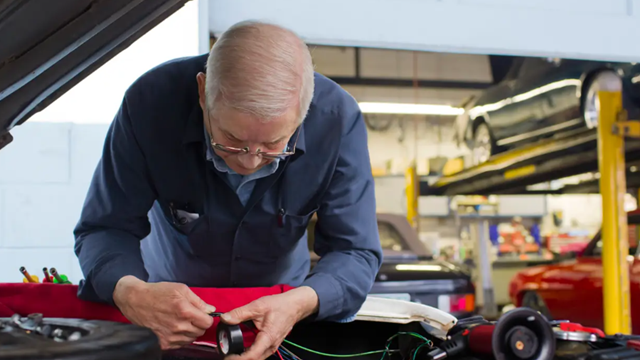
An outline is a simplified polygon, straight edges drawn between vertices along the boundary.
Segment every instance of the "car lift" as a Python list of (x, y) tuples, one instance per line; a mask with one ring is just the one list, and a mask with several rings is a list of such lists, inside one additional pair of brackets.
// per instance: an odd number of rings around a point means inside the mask
[[(463, 170), (457, 173), (444, 176), (432, 183), (418, 182), (410, 168), (407, 173), (407, 200), (409, 220), (413, 222), (417, 214), (417, 196), (491, 195), (508, 194), (526, 194), (537, 193), (527, 190), (528, 186), (588, 172), (600, 171), (599, 189), (602, 196), (603, 280), (604, 318), (605, 332), (609, 334), (631, 334), (630, 314), (629, 273), (627, 258), (628, 244), (626, 214), (624, 210), (624, 198), (627, 188), (626, 175), (630, 173), (624, 161), (640, 161), (640, 142), (634, 141), (625, 142), (625, 138), (640, 138), (640, 121), (628, 120), (622, 106), (622, 84), (620, 78), (612, 71), (602, 71), (594, 80), (599, 82), (601, 90), (598, 95), (599, 123), (596, 130), (591, 129), (579, 130), (496, 155), (483, 164)], [(485, 257), (479, 265), (483, 278), (490, 273), (489, 259)], [(484, 235), (480, 232), (480, 247), (488, 246)], [(639, 185), (638, 179), (634, 177), (633, 184)], [(597, 189), (591, 183), (590, 190)]]

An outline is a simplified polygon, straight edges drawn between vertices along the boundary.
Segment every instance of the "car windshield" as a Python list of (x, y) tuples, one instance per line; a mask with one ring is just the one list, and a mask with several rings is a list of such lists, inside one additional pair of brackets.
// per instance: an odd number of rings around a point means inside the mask
[(378, 226), (380, 239), (382, 248), (387, 250), (400, 251), (408, 251), (408, 248), (402, 239), (397, 229), (389, 223), (382, 222), (378, 222)]
[[(640, 229), (638, 229), (638, 225), (640, 225), (640, 215), (634, 215), (628, 217), (628, 232), (629, 254), (631, 256), (635, 256), (637, 253), (640, 233)], [(591, 256), (596, 256), (598, 257), (602, 255), (602, 242), (601, 231), (596, 236), (597, 241), (591, 253)]]
[[(401, 251), (411, 251), (397, 229), (390, 223), (382, 221), (378, 221), (379, 237), (380, 235), (381, 246), (384, 250)], [(307, 230), (308, 236), (308, 245), (309, 251), (313, 251), (314, 235), (316, 221), (315, 219), (310, 222)]]

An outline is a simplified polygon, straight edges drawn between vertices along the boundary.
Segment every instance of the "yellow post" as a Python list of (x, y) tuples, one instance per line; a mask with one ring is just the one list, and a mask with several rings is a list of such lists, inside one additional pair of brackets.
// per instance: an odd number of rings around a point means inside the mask
[(607, 334), (621, 333), (626, 334), (631, 334), (630, 313), (629, 272), (627, 259), (628, 253), (628, 242), (626, 214), (624, 210), (624, 195), (626, 191), (624, 147), (624, 137), (614, 130), (618, 117), (622, 110), (622, 102), (621, 87), (609, 73), (599, 77), (604, 84), (598, 94), (599, 110), (598, 127), (598, 155), (603, 215), (602, 233), (603, 245), (602, 253), (603, 275), (603, 291), (604, 329)]
[(412, 227), (417, 230), (418, 222), (418, 202), (419, 190), (417, 178), (416, 164), (412, 163), (405, 171), (406, 188), (405, 190), (406, 194), (407, 214), (407, 219)]

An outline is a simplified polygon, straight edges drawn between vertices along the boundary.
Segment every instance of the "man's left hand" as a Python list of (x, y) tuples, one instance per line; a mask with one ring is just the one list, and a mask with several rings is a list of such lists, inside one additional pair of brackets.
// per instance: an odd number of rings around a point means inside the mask
[(250, 348), (240, 356), (229, 356), (229, 359), (238, 360), (263, 360), (275, 353), (280, 345), (296, 323), (316, 312), (318, 308), (318, 298), (316, 293), (312, 288), (304, 286), (281, 294), (264, 297), (222, 315), (222, 321), (228, 324), (233, 325), (252, 320), (259, 331), (254, 342)]

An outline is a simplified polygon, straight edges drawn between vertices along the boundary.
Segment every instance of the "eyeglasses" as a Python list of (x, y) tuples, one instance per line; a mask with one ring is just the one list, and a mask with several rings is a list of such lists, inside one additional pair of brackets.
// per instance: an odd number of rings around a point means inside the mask
[[(253, 154), (248, 147), (240, 148), (232, 147), (224, 145), (217, 143), (213, 140), (213, 136), (211, 136), (211, 146), (215, 149), (228, 153), (236, 155), (246, 154), (250, 154), (254, 155), (259, 156), (266, 159), (274, 159), (286, 157), (295, 154), (295, 149), (300, 133), (300, 128), (298, 127), (295, 141), (293, 147), (290, 148), (288, 144), (283, 151), (277, 152), (268, 152), (262, 151), (258, 148)], [(210, 117), (207, 110), (207, 115), (208, 121), (211, 127)]]

